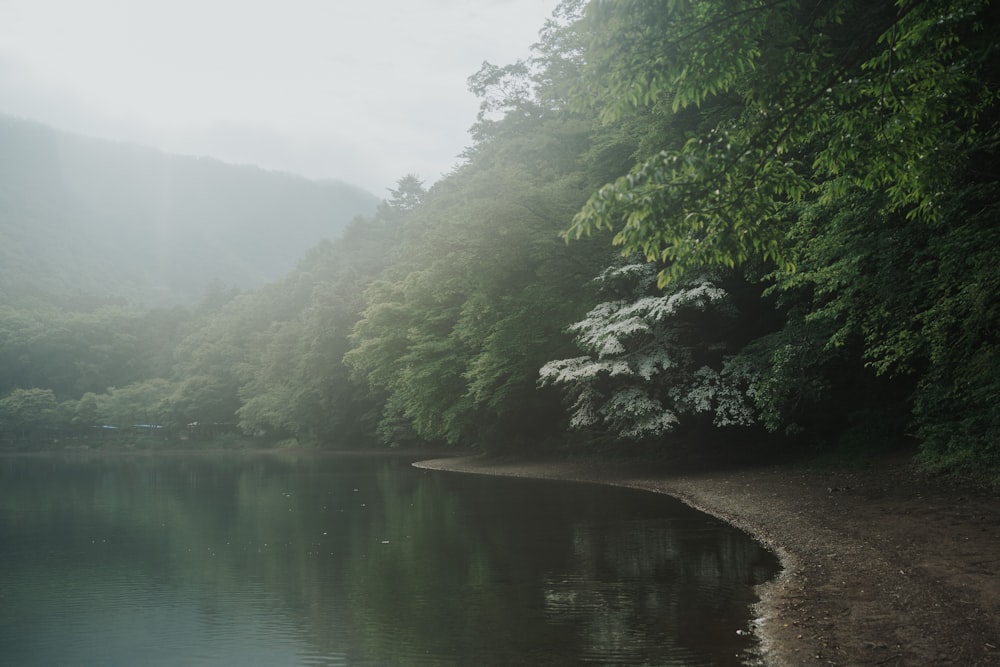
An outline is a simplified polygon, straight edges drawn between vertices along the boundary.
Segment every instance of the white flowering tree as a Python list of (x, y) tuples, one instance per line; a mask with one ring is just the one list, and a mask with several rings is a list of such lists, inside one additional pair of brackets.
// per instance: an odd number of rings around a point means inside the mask
[(755, 413), (747, 395), (745, 378), (734, 378), (722, 370), (726, 330), (737, 314), (724, 290), (706, 278), (678, 284), (669, 294), (657, 291), (657, 267), (649, 262), (609, 268), (596, 279), (607, 291), (625, 297), (599, 304), (582, 320), (568, 327), (584, 356), (547, 362), (540, 370), (540, 385), (562, 386), (573, 401), (571, 423), (575, 428), (598, 427), (624, 438), (637, 439), (659, 436), (671, 430), (685, 414), (712, 413), (715, 425), (752, 424)]

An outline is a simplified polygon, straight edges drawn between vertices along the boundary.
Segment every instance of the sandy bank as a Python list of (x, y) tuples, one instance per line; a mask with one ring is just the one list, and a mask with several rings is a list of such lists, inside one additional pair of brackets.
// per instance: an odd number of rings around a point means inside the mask
[(621, 485), (672, 495), (697, 508), (740, 527), (774, 550), (785, 567), (779, 578), (760, 587), (757, 630), (768, 665), (1000, 665), (1000, 498), (914, 482), (898, 465), (862, 472), (813, 472), (791, 467), (776, 467), (682, 476), (663, 476), (581, 462), (499, 463), (472, 457), (423, 460), (418, 467), (459, 472), (575, 480)]

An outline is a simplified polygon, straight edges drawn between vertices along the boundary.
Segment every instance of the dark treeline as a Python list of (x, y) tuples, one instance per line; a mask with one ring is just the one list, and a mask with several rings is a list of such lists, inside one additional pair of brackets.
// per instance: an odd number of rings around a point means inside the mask
[(243, 434), (329, 447), (444, 445), (497, 452), (586, 449), (669, 458), (760, 457), (774, 451), (849, 449), (861, 453), (918, 442), (923, 466), (937, 471), (1000, 471), (1000, 419), (998, 174), (996, 9), (984, 0), (731, 2), (727, 0), (585, 2), (566, 0), (544, 26), (530, 60), (500, 66), (487, 63), (468, 80), (483, 109), (461, 166), (426, 191), (417, 176), (405, 176), (373, 216), (357, 218), (341, 238), (315, 246), (286, 277), (256, 291), (234, 294), (216, 286), (196, 308), (138, 311), (108, 306), (81, 312), (39, 303), (7, 305), (0, 321), (0, 415), (8, 438), (27, 437), (51, 426), (231, 424)]

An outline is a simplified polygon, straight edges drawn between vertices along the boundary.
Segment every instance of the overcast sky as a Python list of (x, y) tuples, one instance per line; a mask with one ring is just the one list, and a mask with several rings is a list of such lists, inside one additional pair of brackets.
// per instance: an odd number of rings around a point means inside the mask
[(531, 45), (559, 0), (107, 0), (0, 0), (0, 112), (33, 119), (68, 130), (151, 145), (172, 152), (199, 155), (358, 184), (381, 197), (403, 175), (416, 172), (428, 185), (452, 169), (469, 140), (468, 133), (479, 106), (465, 82), (485, 60), (501, 65), (529, 55)]

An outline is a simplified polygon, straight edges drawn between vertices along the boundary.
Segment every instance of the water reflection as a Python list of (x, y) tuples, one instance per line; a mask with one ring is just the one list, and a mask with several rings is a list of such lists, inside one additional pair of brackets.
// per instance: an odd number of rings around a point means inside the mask
[(346, 457), (204, 457), (119, 458), (86, 460), (0, 459), (0, 664), (37, 665), (303, 665), (636, 664), (737, 664), (747, 642), (735, 632), (746, 625), (752, 585), (773, 573), (774, 560), (743, 535), (664, 497), (620, 489), (414, 471), (405, 459)]

